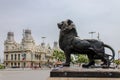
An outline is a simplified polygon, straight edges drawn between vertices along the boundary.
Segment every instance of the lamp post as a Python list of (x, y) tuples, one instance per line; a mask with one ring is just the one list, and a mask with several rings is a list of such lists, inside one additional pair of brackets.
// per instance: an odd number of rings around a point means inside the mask
[[(43, 41), (41, 44), (44, 49), (43, 48), (43, 52), (45, 52), (45, 45), (44, 41), (46, 37), (42, 36), (44, 37), (41, 37)], [(42, 65), (45, 64), (43, 60)]]
[(31, 56), (31, 63), (30, 67), (33, 68), (33, 54), (34, 56), (33, 51), (30, 52)]
[(98, 31), (98, 34), (97, 39), (100, 40), (100, 35)]
[(120, 49), (118, 52), (118, 60), (120, 60)]
[(93, 39), (93, 34), (97, 32), (92, 32), (94, 31), (88, 33), (91, 34), (91, 39)]

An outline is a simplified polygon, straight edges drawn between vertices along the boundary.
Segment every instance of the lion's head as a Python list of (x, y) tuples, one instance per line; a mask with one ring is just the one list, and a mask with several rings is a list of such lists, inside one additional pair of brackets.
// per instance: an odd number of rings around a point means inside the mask
[(70, 30), (74, 28), (75, 28), (75, 26), (72, 20), (68, 19), (69, 20), (63, 21), (57, 24), (59, 29), (62, 31)]

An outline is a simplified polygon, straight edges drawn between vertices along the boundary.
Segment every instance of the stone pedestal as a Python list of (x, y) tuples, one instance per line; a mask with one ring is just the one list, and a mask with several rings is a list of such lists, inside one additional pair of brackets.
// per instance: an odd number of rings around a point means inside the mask
[(103, 80), (109, 79), (107, 80), (115, 80), (113, 79), (118, 80), (120, 80), (120, 70), (116, 69), (108, 69), (96, 68), (86, 69), (78, 67), (73, 68), (69, 67), (71, 68), (67, 67), (63, 67), (63, 68), (54, 69), (50, 72), (50, 76), (49, 80), (77, 80), (81, 79), (88, 80), (97, 80), (95, 79), (100, 80), (102, 79)]

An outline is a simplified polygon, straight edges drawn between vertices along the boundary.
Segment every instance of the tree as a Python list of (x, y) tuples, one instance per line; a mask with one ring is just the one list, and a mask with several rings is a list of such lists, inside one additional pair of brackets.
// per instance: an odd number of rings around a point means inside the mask
[(87, 63), (88, 61), (88, 59), (86, 55), (76, 54), (75, 56), (77, 64), (78, 63)]
[[(76, 54), (74, 55), (72, 55), (71, 58), (71, 62), (73, 63), (77, 62), (75, 63), (87, 63), (88, 61), (88, 59), (86, 55)], [(54, 50), (53, 55), (54, 58), (61, 61), (65, 61), (65, 56), (64, 52), (56, 50)]]
[(65, 61), (65, 57), (64, 52), (56, 50), (54, 50), (53, 55), (54, 58), (61, 61)]
[(4, 65), (0, 64), (0, 69), (4, 69), (6, 67)]
[(114, 64), (115, 63), (118, 65), (120, 65), (120, 60), (114, 60)]

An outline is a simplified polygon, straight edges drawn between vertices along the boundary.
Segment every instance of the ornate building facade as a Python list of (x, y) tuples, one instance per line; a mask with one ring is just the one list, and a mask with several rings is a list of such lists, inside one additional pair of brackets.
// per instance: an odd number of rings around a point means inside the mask
[[(46, 46), (44, 42), (39, 45), (36, 45), (31, 33), (31, 30), (27, 29), (23, 31), (23, 37), (21, 43), (17, 43), (14, 39), (14, 33), (12, 32), (8, 32), (6, 40), (4, 42), (4, 63), (6, 67), (32, 67), (36, 66), (37, 67), (41, 67), (41, 66), (46, 64), (48, 62), (52, 62), (52, 58), (53, 48), (52, 50), (49, 44), (47, 45)], [(57, 44), (56, 42), (55, 45)]]

